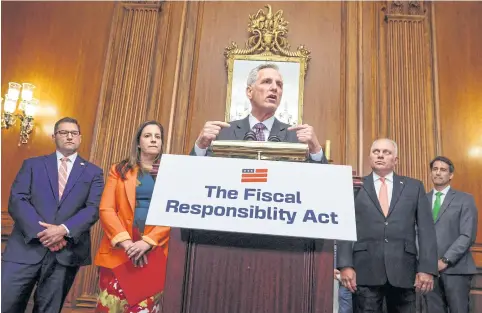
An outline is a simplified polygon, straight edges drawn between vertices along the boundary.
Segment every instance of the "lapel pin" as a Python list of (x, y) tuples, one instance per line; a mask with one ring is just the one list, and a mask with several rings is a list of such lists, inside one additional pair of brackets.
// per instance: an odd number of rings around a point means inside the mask
[(401, 182), (400, 180), (400, 184), (403, 184), (402, 180)]
[(85, 163), (83, 162), (80, 163), (81, 166), (85, 166)]

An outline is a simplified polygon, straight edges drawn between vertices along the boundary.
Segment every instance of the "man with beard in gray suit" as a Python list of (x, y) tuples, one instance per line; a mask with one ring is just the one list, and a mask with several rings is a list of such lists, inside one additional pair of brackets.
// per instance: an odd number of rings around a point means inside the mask
[(208, 154), (208, 148), (213, 140), (244, 140), (248, 132), (254, 135), (257, 141), (266, 141), (273, 137), (282, 142), (305, 143), (308, 145), (310, 154), (310, 162), (324, 163), (328, 163), (312, 126), (305, 124), (292, 127), (289, 125), (281, 122), (274, 116), (276, 111), (279, 106), (283, 92), (283, 79), (280, 73), (277, 65), (268, 63), (257, 66), (250, 72), (247, 81), (246, 95), (251, 103), (251, 112), (246, 118), (228, 123), (220, 121), (210, 121), (206, 122), (197, 139), (190, 155), (204, 156)]
[[(382, 313), (385, 298), (388, 313), (416, 313), (416, 292), (425, 293), (432, 290), (434, 277), (437, 273), (437, 257), (435, 233), (430, 207), (423, 184), (418, 180), (394, 174), (394, 168), (398, 161), (396, 143), (388, 139), (379, 139), (373, 142), (370, 152), (371, 173), (363, 179), (363, 187), (358, 193), (355, 199), (355, 212), (357, 236), (357, 242), (338, 241), (338, 260), (337, 265), (340, 270), (342, 284), (353, 293), (354, 313)], [(417, 254), (417, 243), (420, 248)]]
[(438, 256), (438, 270), (440, 275), (435, 282), (434, 290), (426, 295), (428, 313), (444, 313), (449, 309), (451, 313), (469, 313), (469, 300), (470, 286), (472, 277), (477, 271), (470, 249), (476, 238), (478, 212), (472, 195), (451, 188), (450, 183), (454, 174), (454, 166), (451, 160), (442, 156), (437, 156), (430, 164), (431, 173), (434, 189), (426, 195), (431, 204), (436, 233)]

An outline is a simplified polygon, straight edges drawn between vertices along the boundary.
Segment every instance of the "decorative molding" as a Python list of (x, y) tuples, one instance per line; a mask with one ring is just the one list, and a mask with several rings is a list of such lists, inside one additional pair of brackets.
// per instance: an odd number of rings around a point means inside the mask
[(172, 127), (169, 131), (168, 136), (169, 140), (168, 145), (168, 153), (179, 154), (184, 154), (189, 152), (190, 146), (188, 134), (192, 117), (192, 104), (197, 76), (196, 73), (198, 58), (199, 44), (201, 37), (203, 11), (204, 9), (204, 2), (192, 1), (185, 2), (185, 24), (183, 24), (183, 39), (180, 43), (180, 49), (177, 58), (177, 64), (176, 69), (178, 69), (173, 93), (170, 122)]
[(236, 55), (263, 55), (268, 56), (275, 55), (289, 57), (298, 57), (304, 60), (305, 72), (307, 71), (308, 63), (310, 59), (310, 51), (306, 49), (304, 45), (300, 45), (296, 51), (290, 51), (290, 45), (286, 37), (288, 32), (288, 22), (284, 19), (282, 9), (273, 14), (271, 4), (265, 5), (267, 12), (259, 9), (256, 14), (249, 15), (248, 31), (251, 35), (247, 40), (245, 49), (240, 49), (236, 43), (232, 42), (225, 50), (224, 54), (227, 60), (226, 67), (229, 68), (229, 60)]
[[(409, 6), (422, 8), (422, 4), (413, 1), (400, 3), (393, 2), (387, 6), (388, 11), (398, 13), (386, 19), (385, 32), (387, 87), (388, 104), (382, 117), (386, 122), (386, 135), (396, 141), (401, 148), (402, 159), (398, 166), (398, 172), (422, 180), (427, 187), (431, 183), (427, 167), (436, 150), (436, 138), (433, 131), (436, 123), (433, 101), (433, 94), (431, 46), (431, 39), (427, 30), (427, 20), (425, 14), (416, 19), (406, 18)], [(393, 9), (401, 6), (403, 15)]]
[(387, 19), (403, 17), (424, 17), (426, 12), (425, 5), (423, 1), (387, 1), (385, 11)]
[(430, 20), (430, 25), (431, 45), (432, 67), (433, 87), (433, 91), (435, 122), (434, 133), (436, 145), (436, 155), (441, 155), (443, 150), (441, 137), (440, 114), (440, 100), (439, 85), (438, 62), (438, 54), (437, 43), (436, 28), (435, 7), (435, 3), (431, 1)]
[[(130, 148), (130, 140), (133, 136), (137, 126), (146, 119), (149, 111), (149, 103), (153, 71), (153, 60), (155, 56), (156, 41), (160, 16), (160, 5), (154, 8), (152, 3), (144, 4), (139, 3), (131, 4), (122, 3), (116, 7), (113, 19), (108, 53), (105, 66), (99, 106), (94, 135), (95, 140), (91, 152), (91, 161), (103, 168), (106, 177), (112, 164), (119, 161), (127, 155)], [(77, 300), (77, 307), (95, 307), (98, 290), (98, 268), (94, 265), (83, 268), (78, 276), (83, 277), (75, 284), (81, 293)], [(91, 229), (92, 247), (93, 254), (97, 252), (102, 236), (102, 230), (99, 222)]]
[(176, 63), (174, 77), (173, 89), (170, 106), (168, 130), (166, 138), (166, 144), (165, 149), (166, 153), (171, 153), (174, 123), (175, 123), (174, 118), (176, 110), (177, 96), (179, 89), (180, 70), (182, 61), (183, 50), (185, 42), (184, 39), (186, 35), (186, 31), (187, 15), (188, 7), (187, 3), (184, 3), (183, 8), (181, 22), (181, 27), (179, 35), (178, 47), (176, 57)]
[(344, 164), (351, 165), (359, 176), (362, 171), (362, 161), (359, 157), (361, 148), (363, 143), (360, 128), (363, 128), (362, 121), (363, 113), (362, 89), (363, 71), (361, 59), (363, 39), (361, 35), (363, 26), (362, 19), (362, 2), (342, 2), (342, 26), (341, 71), (341, 91), (340, 100), (341, 98), (340, 115), (345, 118), (340, 124), (345, 143), (345, 147), (342, 151), (341, 159)]
[(164, 1), (122, 1), (122, 5), (125, 9), (140, 10), (160, 10), (161, 6)]

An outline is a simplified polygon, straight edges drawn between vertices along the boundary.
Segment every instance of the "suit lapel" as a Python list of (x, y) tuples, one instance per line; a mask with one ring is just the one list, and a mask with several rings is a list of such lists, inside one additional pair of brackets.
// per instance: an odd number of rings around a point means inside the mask
[(373, 173), (369, 175), (364, 177), (364, 179), (363, 188), (364, 188), (374, 204), (381, 214), (383, 215), (383, 213), (375, 190), (373, 178)]
[(59, 201), (59, 197), (58, 176), (58, 167), (57, 162), (56, 153), (51, 154), (45, 157), (45, 164), (50, 183), (54, 198), (55, 198), (58, 204)]
[(135, 208), (136, 199), (135, 201), (136, 195), (136, 187), (138, 170), (136, 167), (136, 169), (129, 171), (126, 176), (126, 180), (124, 182), (125, 189), (129, 204), (130, 204), (131, 208), (134, 212)]
[(61, 200), (60, 198), (60, 203), (64, 202), (63, 201), (68, 195), (72, 189), (75, 185), (81, 175), (86, 167), (85, 164), (85, 160), (84, 160), (79, 156), (77, 156), (75, 160), (71, 171), (68, 177), (68, 178)]
[(278, 119), (275, 118), (270, 132), (270, 136), (276, 136), (281, 140), (279, 141), (284, 142), (286, 137), (287, 131), (286, 126), (282, 124), (281, 123)]
[(447, 209), (450, 203), (451, 203), (455, 196), (456, 192), (451, 188), (450, 188), (447, 194), (444, 199), (443, 203), (441, 207), (438, 215), (435, 221), (436, 224), (442, 215)]
[(432, 205), (433, 197), (433, 190), (431, 191), (428, 193), (427, 192), (427, 197), (429, 201), (431, 209), (433, 209), (433, 203)]
[(393, 176), (393, 187), (391, 200), (389, 210), (387, 217), (391, 214), (394, 209), (396, 205), (404, 187), (405, 186), (403, 178), (402, 178), (394, 173)]
[(235, 127), (234, 131), (235, 135), (235, 139), (239, 140), (243, 140), (245, 135), (249, 130), (250, 132), (249, 118), (249, 114), (247, 117), (241, 120), (237, 121)]

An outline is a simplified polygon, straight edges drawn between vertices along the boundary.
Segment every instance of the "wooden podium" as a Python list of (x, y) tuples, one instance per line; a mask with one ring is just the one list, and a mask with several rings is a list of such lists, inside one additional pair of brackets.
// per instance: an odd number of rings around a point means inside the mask
[(333, 240), (326, 240), (232, 233), (191, 230), (182, 230), (174, 227), (171, 231), (166, 282), (164, 292), (162, 313), (271, 313), (294, 312), (305, 313), (333, 313)]
[[(161, 312), (166, 313), (324, 313), (333, 313), (333, 283), (334, 277), (333, 240), (313, 239), (199, 230), (172, 228), (170, 238), (166, 281)], [(359, 178), (353, 177), (355, 193), (362, 186)]]

